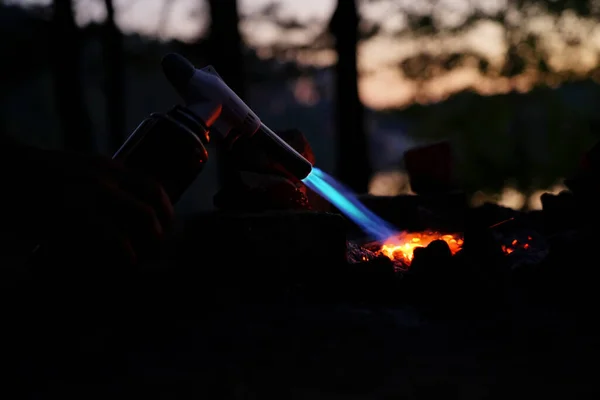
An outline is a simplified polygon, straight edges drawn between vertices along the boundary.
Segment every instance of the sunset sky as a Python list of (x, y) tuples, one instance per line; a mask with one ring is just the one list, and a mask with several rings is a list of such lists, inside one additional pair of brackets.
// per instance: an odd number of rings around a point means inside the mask
[[(396, 65), (399, 61), (424, 49), (432, 54), (466, 50), (483, 55), (494, 65), (501, 65), (506, 51), (505, 31), (502, 25), (489, 21), (484, 21), (460, 37), (451, 36), (428, 38), (410, 38), (398, 39), (378, 37), (364, 43), (359, 49), (360, 70), (368, 72), (360, 81), (361, 97), (366, 105), (375, 108), (405, 105), (415, 101), (437, 101), (465, 88), (473, 88), (483, 93), (498, 93), (513, 89), (527, 90), (535, 80), (535, 76), (524, 76), (514, 80), (481, 76), (474, 67), (458, 68), (419, 85), (403, 77)], [(567, 12), (557, 20), (542, 13), (532, 17), (514, 16), (515, 22), (522, 25), (525, 31), (543, 34), (545, 39), (542, 45), (549, 54), (549, 64), (556, 69), (588, 70), (599, 64), (600, 42), (600, 28), (595, 21), (585, 20)], [(119, 24), (125, 32), (137, 32), (152, 36), (190, 40), (201, 34), (206, 26), (206, 19), (202, 17), (203, 0), (115, 0)], [(438, 22), (448, 26), (459, 25), (473, 7), (488, 12), (507, 7), (507, 0), (438, 0), (436, 8), (429, 8), (427, 0), (395, 0), (396, 7), (429, 14)], [(335, 0), (276, 0), (281, 6), (281, 16), (317, 23), (315, 32), (324, 27), (335, 6)], [(247, 43), (256, 46), (266, 45), (283, 37), (274, 24), (263, 21), (258, 23), (243, 22), (241, 28)], [(386, 22), (385, 27), (398, 28), (404, 24), (403, 13), (391, 9), (389, 4), (377, 7), (363, 7), (361, 11), (363, 18)], [(80, 24), (102, 20), (104, 16), (103, 2), (99, 0), (77, 0), (77, 19)], [(241, 15), (245, 17), (273, 0), (238, 0)], [(566, 48), (564, 33), (582, 38), (582, 44), (574, 48)], [(311, 33), (295, 32), (295, 36), (287, 36), (289, 40), (311, 41)], [(323, 54), (310, 62), (330, 63), (335, 61), (331, 54)], [(10, 0), (14, 3), (49, 3), (51, 0)], [(169, 8), (168, 18), (163, 17)]]

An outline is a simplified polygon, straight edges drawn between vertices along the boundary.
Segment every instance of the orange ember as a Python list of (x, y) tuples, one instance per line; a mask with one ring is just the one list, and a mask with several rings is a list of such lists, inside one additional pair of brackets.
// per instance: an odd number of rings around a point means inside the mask
[(407, 233), (400, 236), (389, 239), (381, 246), (380, 253), (386, 256), (392, 260), (402, 261), (405, 265), (410, 265), (414, 256), (414, 249), (418, 247), (425, 247), (435, 240), (442, 240), (446, 242), (453, 254), (457, 253), (462, 247), (463, 243), (463, 238), (457, 234), (444, 234), (433, 232), (425, 232), (421, 233)]
[(526, 241), (519, 241), (516, 239), (513, 240), (510, 245), (503, 245), (501, 246), (502, 250), (505, 254), (510, 254), (514, 252), (515, 250), (522, 249), (526, 250), (530, 248), (530, 244), (526, 242), (532, 241), (532, 237), (528, 236)]

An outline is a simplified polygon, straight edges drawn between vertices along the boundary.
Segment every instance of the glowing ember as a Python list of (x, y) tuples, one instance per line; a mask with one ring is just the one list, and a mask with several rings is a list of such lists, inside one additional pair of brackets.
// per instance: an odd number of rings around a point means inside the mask
[(530, 248), (530, 244), (526, 242), (528, 242), (532, 241), (532, 237), (528, 236), (526, 241), (520, 241), (516, 239), (513, 240), (510, 244), (511, 245), (503, 245), (501, 246), (502, 250), (505, 254), (510, 254), (514, 252), (515, 250), (522, 249), (527, 250)]
[(392, 260), (400, 261), (409, 266), (414, 256), (414, 249), (418, 247), (425, 247), (435, 240), (444, 240), (448, 245), (452, 254), (456, 253), (462, 248), (463, 242), (463, 238), (457, 234), (444, 234), (433, 232), (425, 232), (421, 233), (407, 233), (397, 237), (390, 238), (381, 246), (380, 253), (386, 256)]

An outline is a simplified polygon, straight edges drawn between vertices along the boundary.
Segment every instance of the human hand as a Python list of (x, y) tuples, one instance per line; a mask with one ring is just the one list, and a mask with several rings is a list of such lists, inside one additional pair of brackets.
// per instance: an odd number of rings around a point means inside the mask
[[(272, 159), (266, 148), (263, 147), (264, 143), (253, 139), (244, 137), (237, 140), (236, 145), (232, 147), (226, 155), (227, 162), (238, 171), (246, 171), (268, 175), (274, 175), (282, 177), (289, 180), (294, 184), (299, 183), (298, 179), (285, 169), (284, 170), (282, 165)], [(316, 163), (313, 150), (305, 135), (297, 129), (286, 129), (288, 130), (277, 131), (277, 135), (312, 164)]]
[[(214, 203), (217, 208), (222, 209), (251, 211), (291, 209), (311, 209), (307, 196), (307, 189), (303, 183), (270, 159), (269, 155), (260, 144), (241, 137), (225, 156), (226, 161), (232, 169), (234, 173), (222, 188), (214, 197)], [(276, 132), (280, 137), (310, 162), (314, 165), (314, 154), (310, 144), (302, 132), (296, 129), (292, 129)]]
[(70, 153), (27, 148), (14, 161), (14, 166), (19, 168), (21, 173), (12, 178), (9, 187), (12, 193), (8, 210), (15, 216), (22, 218), (20, 226), (26, 228), (48, 247), (60, 247), (64, 256), (86, 257), (80, 263), (99, 261), (131, 264), (154, 251), (173, 219), (173, 208), (162, 188), (148, 177), (131, 170), (108, 158)]

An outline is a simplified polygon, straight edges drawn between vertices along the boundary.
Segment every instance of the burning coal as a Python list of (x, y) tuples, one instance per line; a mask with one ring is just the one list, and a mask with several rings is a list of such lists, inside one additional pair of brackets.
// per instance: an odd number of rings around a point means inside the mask
[(378, 253), (387, 257), (394, 261), (399, 261), (408, 266), (412, 261), (414, 257), (414, 250), (419, 247), (425, 247), (435, 240), (442, 240), (446, 242), (451, 250), (452, 254), (456, 254), (463, 247), (464, 240), (460, 234), (444, 234), (436, 232), (420, 232), (418, 233), (405, 233), (388, 238), (379, 249)]
[(501, 246), (502, 250), (505, 254), (510, 254), (514, 252), (515, 250), (522, 249), (526, 250), (530, 248), (530, 244), (528, 242), (532, 241), (532, 237), (528, 236), (526, 241), (520, 241), (516, 239), (513, 240), (510, 244), (511, 245), (503, 245)]

